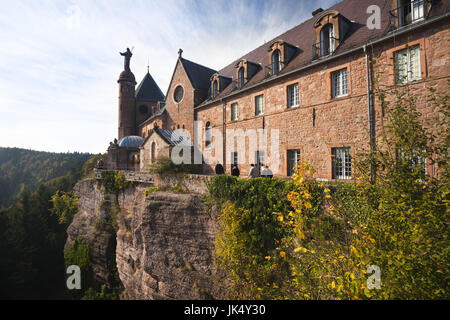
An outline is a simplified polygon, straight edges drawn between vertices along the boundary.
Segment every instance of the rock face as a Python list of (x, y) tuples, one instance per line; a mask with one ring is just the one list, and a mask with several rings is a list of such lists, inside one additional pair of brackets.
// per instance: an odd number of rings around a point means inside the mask
[(94, 280), (99, 283), (109, 284), (114, 261), (107, 258), (114, 256), (116, 245), (115, 231), (109, 230), (101, 230), (95, 227), (96, 223), (107, 215), (104, 204), (109, 202), (109, 195), (102, 192), (97, 188), (97, 181), (88, 179), (77, 183), (74, 189), (79, 198), (78, 204), (79, 210), (67, 230), (68, 236), (65, 247), (66, 251), (77, 238), (83, 238), (89, 244), (90, 252), (90, 259), (93, 270)]
[(91, 245), (91, 259), (97, 279), (107, 283), (111, 267), (108, 263), (108, 251), (115, 248), (117, 269), (125, 290), (124, 296), (131, 299), (223, 299), (223, 281), (216, 271), (213, 258), (215, 233), (217, 228), (215, 217), (202, 202), (198, 194), (181, 194), (170, 192), (155, 192), (145, 197), (145, 191), (149, 185), (140, 183), (119, 193), (117, 200), (120, 209), (115, 213), (118, 229), (116, 235), (98, 231), (94, 226), (96, 221), (104, 215), (111, 214), (105, 205), (114, 196), (99, 190), (95, 180), (83, 180), (76, 185), (76, 192), (80, 198), (79, 203), (80, 209), (68, 230), (69, 236), (66, 247), (79, 236), (84, 237)]

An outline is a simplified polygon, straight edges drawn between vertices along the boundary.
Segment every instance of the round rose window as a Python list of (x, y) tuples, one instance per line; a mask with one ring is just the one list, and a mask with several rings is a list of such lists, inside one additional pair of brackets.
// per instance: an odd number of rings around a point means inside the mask
[(180, 85), (178, 86), (177, 86), (174, 92), (174, 98), (175, 102), (179, 103), (183, 99), (184, 91), (183, 87)]

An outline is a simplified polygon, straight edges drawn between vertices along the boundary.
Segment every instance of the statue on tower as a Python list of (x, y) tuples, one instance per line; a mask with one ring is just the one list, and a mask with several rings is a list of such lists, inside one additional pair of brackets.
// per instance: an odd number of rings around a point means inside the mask
[(127, 48), (126, 52), (120, 53), (120, 55), (125, 57), (124, 60), (124, 67), (126, 71), (130, 71), (130, 60), (132, 56), (132, 53), (129, 48)]

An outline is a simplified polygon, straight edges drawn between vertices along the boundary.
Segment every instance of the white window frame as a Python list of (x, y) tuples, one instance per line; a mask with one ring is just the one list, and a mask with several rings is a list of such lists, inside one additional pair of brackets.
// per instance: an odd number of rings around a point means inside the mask
[(341, 97), (348, 96), (348, 73), (347, 68), (342, 68), (344, 69), (337, 70), (331, 73), (332, 96), (332, 98), (337, 98)]
[(332, 148), (332, 156), (333, 154), (332, 163), (333, 179), (346, 180), (351, 179), (351, 170), (352, 172), (351, 163), (351, 158), (350, 147), (342, 147), (340, 148)]
[[(394, 54), (395, 82), (398, 84), (402, 84), (414, 81), (421, 80), (421, 72), (420, 49), (420, 45), (414, 45), (416, 46), (409, 47), (402, 50), (396, 51)], [(417, 59), (414, 62), (413, 59)], [(416, 72), (412, 69), (414, 68)]]
[[(264, 96), (262, 93), (261, 95), (255, 96), (255, 114), (256, 116), (264, 114)], [(258, 101), (259, 99), (261, 103), (259, 106)]]
[(231, 163), (230, 163), (231, 165), (235, 164), (239, 164), (239, 156), (238, 152), (231, 152), (231, 160), (230, 158)]
[(239, 115), (238, 110), (238, 103), (232, 103), (231, 106), (231, 121), (235, 121), (238, 120)]
[(295, 84), (288, 85), (287, 88), (287, 107), (290, 108), (299, 106), (299, 87), (298, 83), (293, 83)]
[[(297, 165), (300, 159), (301, 152), (300, 149), (290, 149), (288, 150), (287, 151), (287, 161), (288, 159), (287, 168), (288, 172), (287, 173), (288, 176), (293, 176), (294, 172), (297, 168)], [(294, 155), (294, 163), (291, 163), (291, 156)]]
[(265, 163), (265, 152), (263, 151), (257, 150), (259, 151), (255, 151), (255, 165), (261, 164), (259, 165), (263, 166)]

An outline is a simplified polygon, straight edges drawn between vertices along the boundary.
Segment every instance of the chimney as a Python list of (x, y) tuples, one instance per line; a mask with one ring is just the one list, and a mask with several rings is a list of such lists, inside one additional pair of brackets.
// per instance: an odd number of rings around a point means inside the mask
[(314, 16), (324, 11), (322, 8), (319, 8), (317, 9), (312, 12), (312, 16)]

